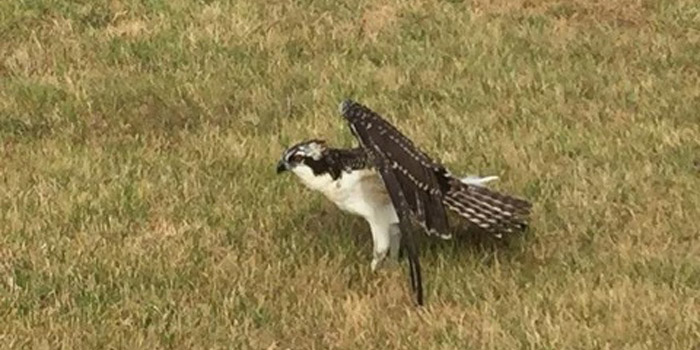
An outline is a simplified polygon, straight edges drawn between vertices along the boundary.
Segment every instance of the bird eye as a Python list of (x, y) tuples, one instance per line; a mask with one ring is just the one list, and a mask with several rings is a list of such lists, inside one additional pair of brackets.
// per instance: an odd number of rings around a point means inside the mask
[(299, 163), (303, 160), (303, 156), (299, 154), (296, 154), (291, 157), (291, 161), (295, 163)]

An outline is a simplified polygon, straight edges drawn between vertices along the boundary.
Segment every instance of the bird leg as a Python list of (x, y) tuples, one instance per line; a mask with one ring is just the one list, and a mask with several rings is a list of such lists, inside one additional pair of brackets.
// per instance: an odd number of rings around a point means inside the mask
[(370, 227), (373, 239), (374, 246), (373, 247), (373, 258), (371, 264), (371, 268), (372, 272), (376, 272), (386, 258), (389, 253), (391, 242), (390, 231), (391, 226), (370, 222)]
[(395, 224), (390, 226), (390, 257), (394, 260), (399, 260), (401, 256), (400, 255), (401, 243), (400, 245), (401, 239), (401, 233), (398, 225)]
[(374, 250), (373, 257), (371, 264), (371, 270), (372, 272), (376, 272), (381, 266), (385, 259), (388, 253), (388, 250), (382, 251), (384, 252)]

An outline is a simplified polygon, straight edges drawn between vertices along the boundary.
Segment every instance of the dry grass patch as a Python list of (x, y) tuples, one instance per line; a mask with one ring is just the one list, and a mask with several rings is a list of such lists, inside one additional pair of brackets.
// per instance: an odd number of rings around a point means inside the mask
[[(500, 349), (692, 349), (698, 346), (699, 231), (700, 88), (697, 3), (693, 2), (581, 1), (448, 1), (339, 3), (328, 1), (264, 4), (255, 2), (113, 1), (104, 4), (51, 1), (0, 1), (0, 309), (0, 348), (141, 349), (305, 348)], [(285, 146), (313, 136), (343, 147), (355, 142), (337, 112), (337, 102), (351, 96), (385, 115), (429, 153), (442, 160), (456, 173), (500, 174), (497, 188), (526, 196), (536, 203), (531, 230), (523, 237), (501, 244), (467, 235), (453, 242), (424, 241), (422, 251), (428, 306), (418, 311), (410, 303), (405, 265), (394, 264), (374, 275), (368, 269), (371, 245), (366, 224), (343, 213), (289, 177), (276, 177), (273, 166)]]

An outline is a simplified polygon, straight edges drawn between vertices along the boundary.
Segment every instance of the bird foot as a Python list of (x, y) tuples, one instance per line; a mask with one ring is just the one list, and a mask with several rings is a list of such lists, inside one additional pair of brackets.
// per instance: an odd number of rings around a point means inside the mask
[(375, 252), (370, 266), (372, 272), (376, 272), (383, 264), (387, 256), (388, 252), (378, 253)]

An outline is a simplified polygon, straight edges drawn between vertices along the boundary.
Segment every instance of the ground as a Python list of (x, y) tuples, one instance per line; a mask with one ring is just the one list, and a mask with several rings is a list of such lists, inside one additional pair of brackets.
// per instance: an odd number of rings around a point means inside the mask
[[(105, 1), (17, 0), (0, 2), (0, 348), (59, 349), (698, 349), (700, 334), (700, 3), (696, 1), (613, 0), (331, 1), (264, 2), (260, 1), (113, 0)], [(347, 216), (288, 176), (275, 176), (275, 165), (284, 147), (306, 138), (323, 138), (333, 145), (350, 146), (354, 141), (337, 110), (338, 103), (349, 96), (382, 113), (431, 155), (459, 174), (501, 175), (497, 189), (529, 198), (535, 204), (530, 231), (502, 243), (470, 238), (449, 242), (422, 241), (427, 306), (418, 310), (411, 302), (405, 262), (370, 274), (371, 239), (363, 219)]]

